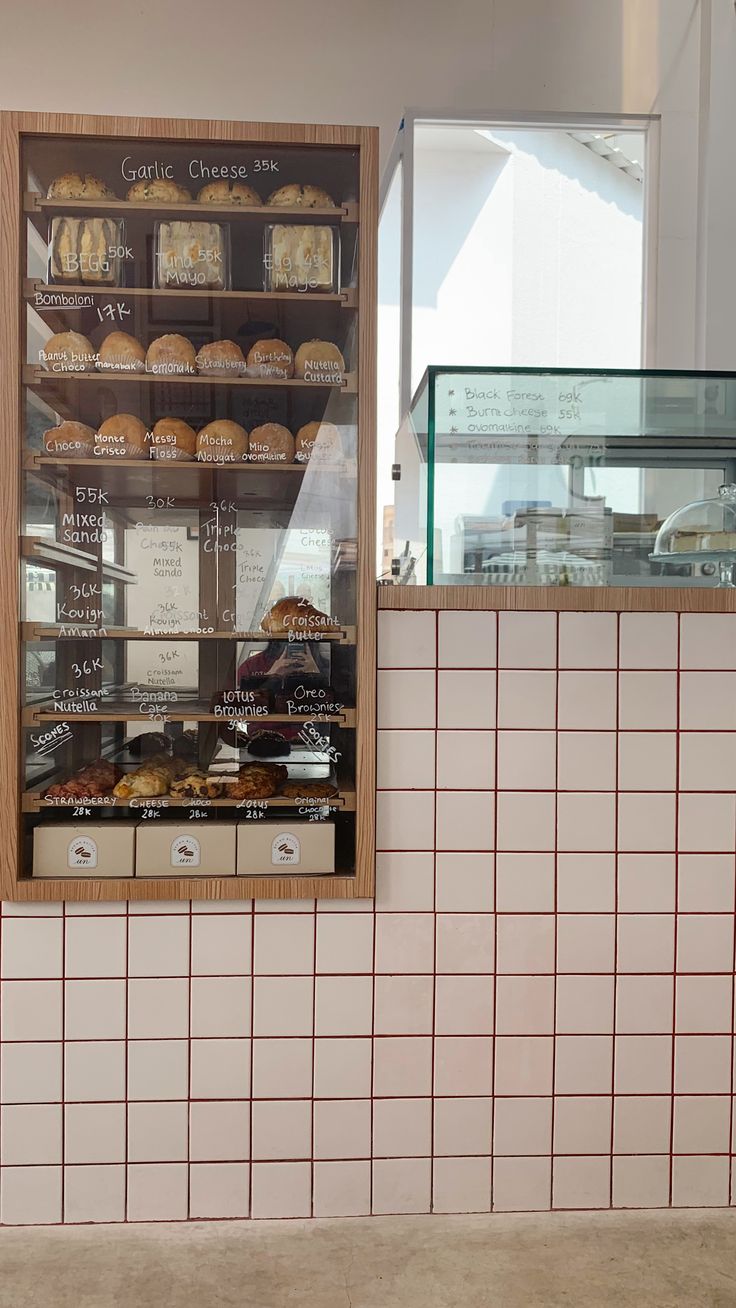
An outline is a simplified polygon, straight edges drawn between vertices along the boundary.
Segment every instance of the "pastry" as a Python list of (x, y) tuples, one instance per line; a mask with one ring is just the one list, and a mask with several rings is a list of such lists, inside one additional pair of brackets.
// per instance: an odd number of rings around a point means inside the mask
[(133, 336), (121, 331), (112, 331), (103, 341), (100, 347), (97, 360), (97, 369), (104, 371), (131, 372), (143, 372), (145, 368), (145, 361), (146, 355), (142, 345)]
[(217, 463), (241, 461), (247, 456), (249, 445), (248, 435), (244, 428), (231, 420), (219, 419), (208, 424), (197, 434), (197, 457), (200, 461)]
[(196, 373), (196, 353), (190, 341), (178, 334), (167, 334), (157, 338), (149, 345), (145, 360), (146, 371), (163, 375), (172, 375)]
[(68, 216), (52, 218), (49, 240), (49, 279), (55, 282), (80, 282), (84, 284), (118, 285), (120, 260), (115, 252), (121, 243), (121, 224), (113, 220), (99, 217), (83, 218)]
[(319, 292), (337, 289), (335, 250), (335, 231), (330, 226), (277, 224), (267, 230), (270, 240), (270, 249), (266, 257), (267, 279), (266, 289), (273, 291)]
[(224, 783), (216, 778), (211, 777), (199, 770), (192, 770), (171, 784), (170, 792), (172, 796), (184, 798), (209, 799), (218, 798), (222, 793)]
[(294, 438), (289, 430), (283, 425), (270, 422), (257, 427), (252, 430), (249, 437), (249, 461), (256, 462), (278, 462), (290, 464), (294, 462), (295, 445)]
[(192, 202), (191, 192), (171, 179), (162, 178), (160, 179), (144, 179), (136, 181), (130, 188), (127, 194), (127, 200), (131, 202), (154, 202), (167, 203)]
[(281, 787), (280, 794), (290, 798), (302, 798), (311, 800), (320, 799), (328, 799), (338, 794), (338, 788), (328, 781), (314, 780), (289, 781)]
[(267, 201), (267, 205), (276, 207), (329, 208), (335, 208), (335, 203), (332, 197), (323, 189), (312, 185), (301, 185), (294, 183), (283, 186), (272, 192)]
[(158, 419), (151, 432), (151, 457), (163, 461), (178, 461), (195, 459), (197, 438), (192, 427), (182, 420), (171, 417)]
[(95, 436), (95, 456), (140, 459), (149, 459), (150, 434), (145, 424), (134, 415), (124, 413), (111, 416), (101, 424)]
[(172, 783), (190, 769), (182, 760), (155, 754), (147, 763), (127, 774), (114, 786), (113, 795), (124, 800), (133, 797), (154, 797), (168, 794)]
[(334, 343), (320, 340), (312, 340), (302, 344), (296, 352), (294, 363), (294, 375), (306, 381), (323, 384), (338, 385), (343, 383), (345, 371), (345, 362), (342, 354)]
[(288, 778), (288, 769), (282, 765), (265, 762), (263, 763), (253, 763), (242, 765), (237, 778), (226, 785), (226, 792), (228, 797), (236, 800), (263, 799), (271, 798)]
[(196, 357), (196, 364), (198, 372), (202, 375), (225, 376), (237, 377), (241, 375), (245, 367), (245, 359), (239, 346), (231, 340), (221, 340), (202, 345)]
[(299, 463), (311, 460), (322, 462), (338, 460), (342, 457), (342, 450), (340, 432), (333, 423), (315, 421), (306, 424), (300, 428), (295, 437), (295, 461)]
[(246, 363), (246, 375), (252, 377), (289, 379), (294, 376), (294, 356), (290, 347), (282, 340), (277, 338), (257, 341), (248, 352)]
[(103, 181), (91, 174), (68, 173), (55, 178), (49, 186), (47, 193), (47, 199), (93, 199), (114, 197), (114, 193)]
[(220, 180), (207, 183), (199, 192), (197, 196), (198, 203), (207, 203), (217, 205), (236, 205), (254, 207), (261, 206), (263, 202), (259, 194), (251, 187), (246, 184), (236, 182), (232, 184), (226, 180)]
[(100, 759), (81, 768), (67, 781), (53, 785), (46, 790), (44, 798), (63, 798), (70, 799), (97, 798), (109, 794), (122, 774), (120, 768), (109, 760)]
[(43, 437), (45, 450), (49, 454), (61, 457), (80, 458), (92, 457), (95, 449), (95, 433), (93, 429), (80, 422), (66, 420), (59, 425), (44, 432)]
[(207, 222), (163, 221), (156, 224), (155, 247), (155, 283), (158, 288), (184, 287), (217, 290), (227, 290), (228, 265), (228, 229), (221, 225)]
[(276, 602), (261, 620), (261, 628), (270, 635), (275, 636), (287, 635), (290, 633), (303, 634), (307, 632), (328, 632), (339, 631), (340, 627), (327, 615), (317, 610), (307, 599), (297, 596), (286, 596)]
[(53, 334), (46, 342), (39, 355), (42, 364), (46, 370), (54, 372), (88, 372), (93, 370), (96, 358), (96, 353), (94, 347), (87, 337), (72, 331)]
[(288, 756), (291, 751), (290, 743), (281, 732), (264, 730), (255, 733), (252, 737), (248, 738), (247, 748), (249, 753), (255, 757), (264, 759), (277, 756)]

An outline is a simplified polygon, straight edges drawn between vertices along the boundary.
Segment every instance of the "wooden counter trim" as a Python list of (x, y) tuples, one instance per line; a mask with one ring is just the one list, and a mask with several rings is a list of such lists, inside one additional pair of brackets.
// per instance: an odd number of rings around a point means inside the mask
[(528, 610), (613, 612), (680, 612), (685, 613), (736, 612), (736, 589), (723, 589), (636, 587), (526, 587), (470, 585), (448, 585), (444, 586), (378, 586), (377, 591), (377, 608), (382, 609), (405, 610)]

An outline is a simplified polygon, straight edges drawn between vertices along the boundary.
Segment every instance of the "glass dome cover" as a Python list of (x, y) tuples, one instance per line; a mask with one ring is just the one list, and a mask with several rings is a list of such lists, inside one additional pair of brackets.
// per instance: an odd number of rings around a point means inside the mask
[(720, 486), (718, 497), (694, 502), (676, 510), (665, 520), (658, 532), (653, 551), (654, 557), (664, 555), (714, 553), (725, 551), (736, 551), (736, 485), (730, 484)]
[(735, 585), (733, 576), (736, 559), (736, 484), (727, 484), (720, 487), (717, 497), (693, 502), (674, 511), (663, 523), (658, 532), (651, 557), (653, 561), (686, 563), (712, 560), (720, 564), (720, 585)]

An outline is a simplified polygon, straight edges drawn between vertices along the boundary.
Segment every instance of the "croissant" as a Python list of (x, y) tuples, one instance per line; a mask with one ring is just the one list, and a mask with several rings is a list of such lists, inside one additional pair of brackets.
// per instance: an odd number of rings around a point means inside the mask
[(329, 616), (318, 610), (305, 599), (297, 596), (286, 596), (277, 601), (261, 620), (261, 629), (272, 635), (287, 635), (292, 632), (296, 634), (308, 632), (332, 632), (340, 629)]
[(172, 784), (186, 769), (186, 765), (179, 759), (156, 755), (143, 766), (129, 773), (118, 782), (112, 793), (118, 798), (125, 799), (132, 797), (153, 797), (167, 794)]

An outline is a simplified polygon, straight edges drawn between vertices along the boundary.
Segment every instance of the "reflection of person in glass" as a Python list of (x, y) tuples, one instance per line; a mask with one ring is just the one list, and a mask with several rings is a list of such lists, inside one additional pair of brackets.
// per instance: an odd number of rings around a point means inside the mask
[[(289, 703), (307, 704), (314, 701), (311, 692), (318, 690), (329, 691), (329, 656), (326, 647), (317, 643), (290, 643), (283, 640), (269, 640), (263, 648), (250, 652), (241, 662), (238, 669), (238, 686), (241, 691), (255, 690), (268, 692), (271, 711), (281, 714), (289, 713)], [(277, 729), (290, 741), (298, 736), (300, 727), (281, 723)], [(259, 728), (254, 723), (247, 729), (251, 732)], [(294, 717), (296, 723), (300, 716), (297, 712)]]

